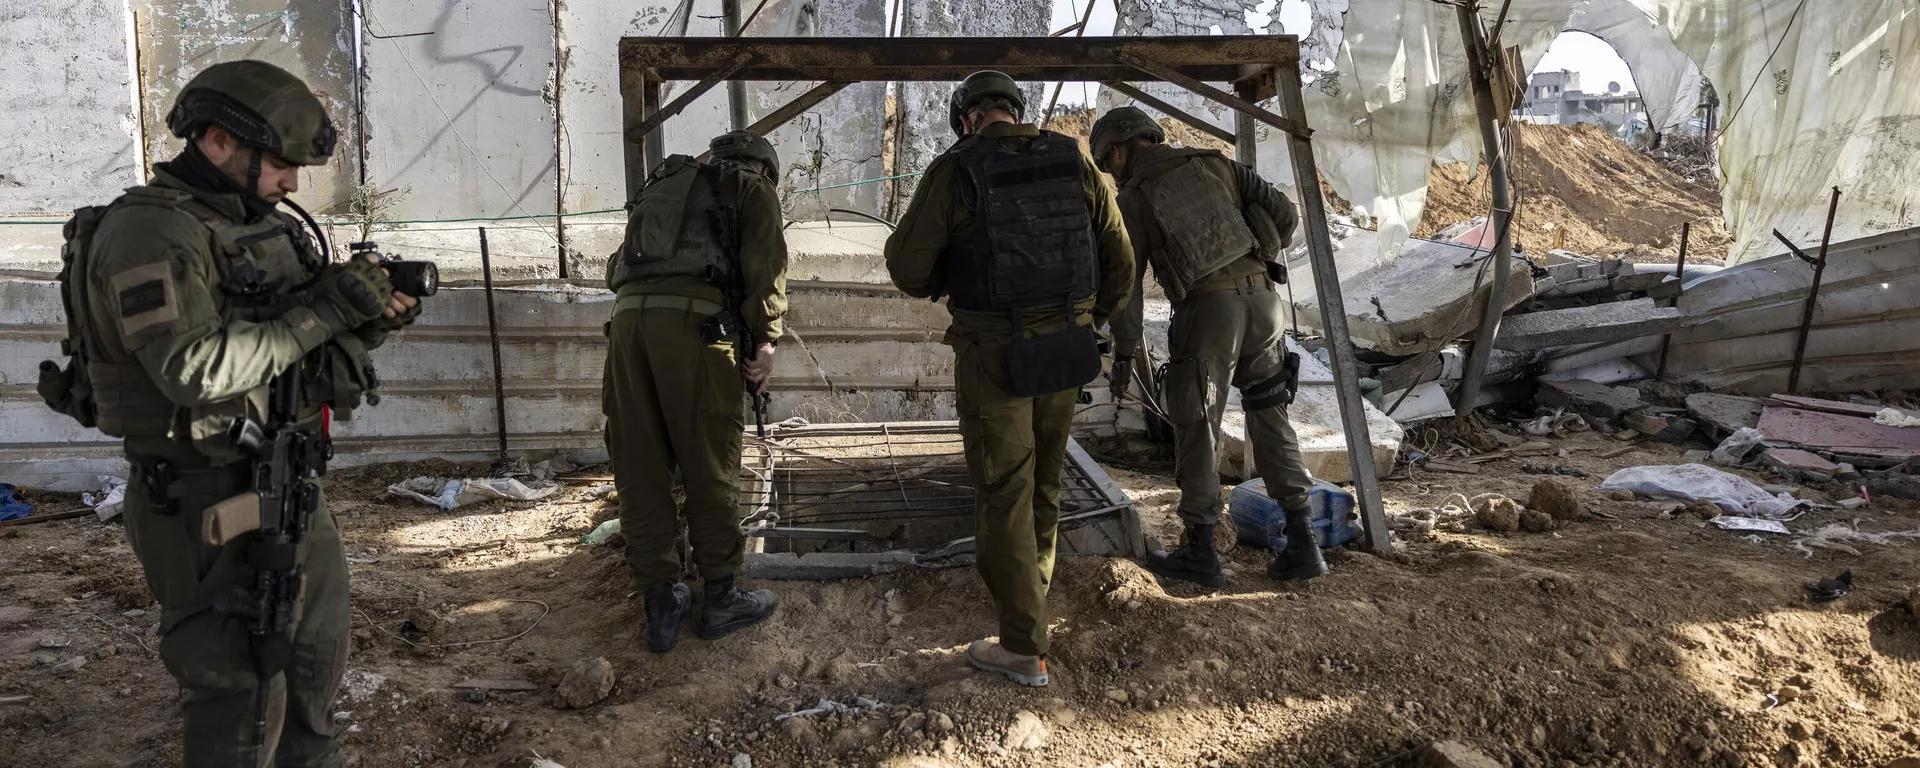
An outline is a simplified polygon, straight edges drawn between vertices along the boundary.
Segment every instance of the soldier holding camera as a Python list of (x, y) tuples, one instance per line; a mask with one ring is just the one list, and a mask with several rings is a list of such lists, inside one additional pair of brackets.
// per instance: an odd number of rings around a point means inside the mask
[(296, 76), (264, 62), (243, 60), (212, 65), (186, 84), (167, 119), (170, 132), (188, 142), (180, 156), (154, 166), (154, 178), (106, 206), (81, 209), (68, 224), (62, 287), (69, 315), (68, 367), (43, 364), (40, 391), (52, 407), (123, 441), (131, 471), (124, 509), (127, 535), (162, 610), (160, 656), (185, 691), (183, 724), (186, 765), (336, 766), (342, 762), (329, 709), (345, 667), (349, 638), (347, 569), (340, 537), (313, 477), (325, 470), (327, 418), (348, 415), (376, 385), (368, 352), (420, 313), (418, 298), (398, 291), (376, 255), (366, 251), (335, 264), (278, 205), (298, 189), (300, 167), (325, 163), (334, 151), (335, 131), (318, 97)]

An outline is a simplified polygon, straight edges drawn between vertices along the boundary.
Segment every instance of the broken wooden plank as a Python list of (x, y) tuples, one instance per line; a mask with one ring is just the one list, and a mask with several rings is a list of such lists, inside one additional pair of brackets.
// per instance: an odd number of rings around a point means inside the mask
[(28, 516), (0, 522), (0, 527), (27, 525), (81, 517), (96, 514), (93, 509), (81, 509), (60, 513)]
[(1531, 442), (1510, 449), (1510, 453), (1515, 456), (1534, 456), (1543, 455), (1555, 452), (1557, 448), (1551, 444), (1542, 442)]
[[(1774, 403), (1806, 410), (1872, 418), (1885, 407), (1782, 394), (1774, 394), (1767, 399)], [(1916, 412), (1902, 409), (1894, 409), (1911, 416), (1920, 416), (1920, 412)]]
[(1458, 463), (1434, 459), (1428, 459), (1424, 467), (1430, 470), (1462, 474), (1479, 474), (1479, 468), (1470, 464)]
[(1506, 451), (1497, 451), (1488, 453), (1466, 457), (1462, 461), (1468, 464), (1482, 464), (1493, 461), (1502, 459), (1511, 458), (1512, 454)]
[(1613, 448), (1598, 454), (1598, 458), (1603, 459), (1610, 459), (1618, 457), (1637, 450), (1639, 446), (1636, 444), (1631, 444)]
[(1531, 350), (1588, 343), (1617, 341), (1666, 333), (1679, 327), (1687, 316), (1681, 309), (1656, 306), (1652, 299), (1634, 300), (1511, 315), (1504, 319), (1495, 342), (1495, 348), (1506, 350)]
[(1920, 430), (1882, 425), (1869, 418), (1780, 406), (1769, 406), (1762, 411), (1757, 427), (1770, 443), (1783, 443), (1812, 449), (1897, 459), (1920, 455)]
[(503, 691), (532, 691), (539, 690), (540, 686), (526, 680), (502, 679), (465, 679), (451, 686), (457, 689), (469, 689)]

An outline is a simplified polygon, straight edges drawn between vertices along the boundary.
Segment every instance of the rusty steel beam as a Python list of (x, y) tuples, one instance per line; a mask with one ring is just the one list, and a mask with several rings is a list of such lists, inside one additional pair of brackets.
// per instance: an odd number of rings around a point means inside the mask
[[(1174, 66), (1123, 50), (1116, 55), (1120, 61), (1160, 80), (1178, 85), (1200, 95), (1242, 112), (1300, 139), (1310, 139), (1311, 131), (1301, 122), (1276, 114), (1261, 107), (1255, 101), (1265, 97), (1255, 88), (1247, 94), (1255, 100), (1251, 101), (1210, 85), (1195, 77), (1180, 71)], [(1238, 79), (1238, 71), (1236, 67), (1236, 76), (1225, 79)]]
[(668, 119), (678, 114), (721, 81), (732, 76), (752, 60), (752, 54), (743, 52), (720, 67), (709, 72), (673, 101), (655, 112), (644, 117), (627, 128), (627, 136), (630, 141), (650, 134)]
[[(799, 115), (827, 98), (852, 84), (848, 82), (828, 82), (820, 84), (796, 97), (783, 106), (752, 124), (746, 129), (762, 136), (766, 136)], [(710, 159), (710, 152), (703, 152), (695, 158), (702, 163)]]
[(1187, 113), (1172, 105), (1155, 97), (1143, 90), (1123, 81), (1110, 81), (1101, 83), (1109, 88), (1122, 93), (1188, 125), (1202, 132), (1226, 142), (1232, 143), (1236, 138), (1233, 133)]
[[(860, 38), (679, 38), (625, 37), (619, 45), (620, 66), (653, 80), (700, 80), (745, 52), (757, 55), (757, 60), (732, 75), (734, 79), (753, 81), (957, 81), (980, 69), (997, 69), (1016, 79), (1039, 81), (1140, 79), (1135, 66), (1120, 59), (1125, 55), (1160, 63), (1175, 75), (1203, 82), (1229, 82), (1241, 79), (1246, 61), (1290, 69), (1298, 65), (1298, 39), (1292, 36), (1251, 35), (1245, 36), (1128, 37)], [(1274, 95), (1272, 88), (1263, 86), (1256, 95), (1261, 100)]]

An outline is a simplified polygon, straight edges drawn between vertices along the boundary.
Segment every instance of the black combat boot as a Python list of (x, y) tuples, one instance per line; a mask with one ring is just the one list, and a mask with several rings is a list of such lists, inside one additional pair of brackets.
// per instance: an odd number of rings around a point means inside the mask
[(1297, 512), (1287, 511), (1283, 530), (1287, 544), (1268, 564), (1267, 573), (1270, 578), (1284, 581), (1309, 579), (1325, 575), (1329, 570), (1324, 560), (1317, 540), (1312, 531), (1308, 510), (1302, 510)]
[(1215, 525), (1188, 525), (1184, 531), (1185, 546), (1169, 552), (1158, 552), (1151, 554), (1145, 565), (1147, 570), (1162, 577), (1181, 580), (1215, 588), (1223, 586), (1225, 578), (1214, 543)]
[(650, 651), (664, 653), (676, 646), (680, 623), (690, 608), (691, 588), (678, 582), (658, 585), (647, 590), (644, 594), (647, 644)]
[(778, 604), (777, 596), (769, 590), (742, 591), (736, 588), (733, 577), (706, 581), (705, 598), (698, 634), (703, 639), (716, 640), (733, 632), (764, 621), (774, 613)]

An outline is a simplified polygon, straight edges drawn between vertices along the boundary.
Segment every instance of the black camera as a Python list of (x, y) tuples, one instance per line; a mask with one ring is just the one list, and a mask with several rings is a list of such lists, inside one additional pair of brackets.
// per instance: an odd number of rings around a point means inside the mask
[(427, 261), (408, 261), (395, 257), (384, 256), (378, 251), (377, 244), (372, 242), (356, 242), (349, 245), (351, 257), (356, 258), (366, 255), (372, 255), (388, 273), (391, 284), (397, 292), (418, 298), (432, 296), (438, 292), (438, 272), (436, 263)]

